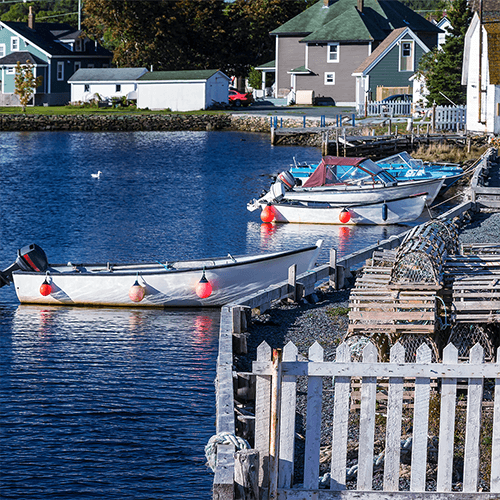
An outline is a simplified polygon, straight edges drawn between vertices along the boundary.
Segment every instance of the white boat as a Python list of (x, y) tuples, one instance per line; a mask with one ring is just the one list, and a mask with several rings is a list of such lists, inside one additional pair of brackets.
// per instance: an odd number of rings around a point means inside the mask
[(417, 180), (398, 181), (391, 175), (371, 160), (366, 158), (352, 158), (325, 156), (316, 169), (301, 186), (297, 186), (295, 178), (289, 171), (282, 172), (267, 194), (256, 200), (252, 200), (247, 206), (248, 211), (253, 211), (268, 203), (278, 203), (282, 201), (319, 202), (341, 205), (359, 205), (385, 202), (426, 192), (428, 205), (432, 203), (444, 183), (444, 178), (436, 178)]
[(376, 225), (395, 224), (413, 221), (421, 215), (425, 206), (427, 194), (423, 193), (385, 202), (350, 206), (337, 206), (326, 203), (304, 202), (283, 202), (262, 206), (265, 222), (326, 224), (339, 224), (358, 225), (365, 224)]
[(323, 241), (319, 240), (315, 245), (294, 250), (255, 255), (231, 256), (209, 259), (127, 264), (63, 264), (49, 265), (42, 249), (36, 245), (31, 245), (20, 250), (15, 264), (0, 273), (0, 284), (9, 284), (13, 282), (19, 301), (24, 304), (74, 305), (87, 306), (172, 307), (192, 307), (221, 306), (251, 293), (287, 279), (289, 267), (296, 264), (298, 275), (314, 267)]

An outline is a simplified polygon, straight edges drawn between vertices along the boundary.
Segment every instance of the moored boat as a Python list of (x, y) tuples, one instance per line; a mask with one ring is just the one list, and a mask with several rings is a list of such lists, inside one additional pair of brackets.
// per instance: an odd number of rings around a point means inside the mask
[(385, 202), (380, 202), (369, 204), (346, 206), (337, 206), (326, 203), (304, 202), (281, 202), (262, 206), (262, 217), (265, 222), (294, 223), (329, 224), (368, 225), (379, 225), (404, 223), (413, 221), (421, 215), (426, 203), (426, 192)]
[(315, 266), (322, 243), (320, 239), (315, 245), (292, 250), (264, 254), (222, 257), (196, 260), (122, 264), (49, 264), (43, 250), (36, 245), (30, 245), (19, 250), (16, 262), (0, 274), (0, 285), (13, 283), (20, 303), (62, 305), (150, 307), (190, 307), (221, 306), (261, 289), (287, 279), (289, 267), (296, 264), (298, 274), (303, 273)]
[(256, 210), (263, 205), (285, 202), (319, 202), (345, 206), (381, 203), (426, 192), (427, 196), (426, 202), (430, 204), (436, 197), (444, 181), (444, 178), (403, 181), (398, 181), (391, 175), (371, 160), (366, 158), (350, 158), (325, 156), (316, 169), (301, 186), (297, 186), (295, 177), (288, 171), (282, 172), (266, 194), (247, 204), (247, 209), (251, 211)]

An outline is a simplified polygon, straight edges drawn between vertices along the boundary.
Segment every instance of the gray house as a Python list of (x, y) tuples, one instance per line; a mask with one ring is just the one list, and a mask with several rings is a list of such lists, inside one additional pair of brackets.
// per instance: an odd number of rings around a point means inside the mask
[[(276, 97), (283, 97), (291, 91), (306, 90), (314, 91), (315, 97), (327, 97), (333, 99), (337, 105), (356, 105), (356, 78), (353, 74), (373, 52), (397, 28), (409, 28), (428, 49), (436, 46), (438, 35), (442, 30), (396, 0), (321, 0), (270, 33), (276, 37)], [(385, 85), (392, 85), (389, 78)], [(414, 49), (421, 44), (414, 44)]]

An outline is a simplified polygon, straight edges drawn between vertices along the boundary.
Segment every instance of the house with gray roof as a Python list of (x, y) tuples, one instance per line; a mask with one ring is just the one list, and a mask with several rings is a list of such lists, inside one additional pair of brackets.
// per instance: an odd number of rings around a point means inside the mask
[(43, 80), (35, 92), (34, 99), (34, 104), (39, 105), (43, 104), (56, 105), (67, 104), (70, 99), (70, 86), (67, 79), (80, 68), (102, 68), (111, 66), (113, 54), (85, 36), (83, 32), (65, 23), (43, 23), (35, 22), (35, 16), (31, 6), (28, 23), (20, 22), (0, 21), (0, 75), (1, 79), (0, 94), (0, 105), (19, 105), (19, 99), (14, 93), (15, 88), (14, 79), (17, 62), (24, 64), (28, 61), (32, 64), (35, 77), (42, 76)]
[(377, 89), (400, 89), (387, 94), (413, 94), (410, 91), (416, 69), (421, 58), (429, 49), (409, 27), (394, 29), (362, 63), (352, 74), (356, 79), (356, 105), (359, 110), (366, 101), (380, 100), (388, 95), (377, 95)]
[(81, 68), (69, 78), (68, 82), (71, 88), (71, 103), (88, 102), (96, 98), (101, 101), (106, 100), (120, 99), (124, 97), (131, 100), (137, 100), (137, 80), (143, 75), (149, 71), (145, 68)]
[(217, 103), (228, 103), (228, 89), (230, 78), (219, 70), (207, 70), (161, 71), (146, 72), (137, 81), (137, 108), (168, 109), (174, 111), (188, 111), (208, 109)]
[[(437, 37), (441, 30), (436, 26), (396, 0), (321, 0), (272, 32), (276, 39), (276, 80), (277, 98), (286, 95), (291, 91), (304, 90), (313, 90), (316, 97), (329, 97), (338, 105), (356, 105), (356, 77), (352, 75), (395, 29), (409, 28), (427, 48), (433, 48), (437, 43)], [(415, 61), (414, 54), (404, 56), (406, 61)], [(411, 74), (405, 69), (401, 69), (409, 78)], [(412, 44), (415, 51), (419, 44)], [(391, 85), (390, 79), (385, 85)]]

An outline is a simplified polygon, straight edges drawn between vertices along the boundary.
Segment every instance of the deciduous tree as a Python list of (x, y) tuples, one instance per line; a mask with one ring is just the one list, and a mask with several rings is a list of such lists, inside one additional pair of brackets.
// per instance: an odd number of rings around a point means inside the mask
[(33, 66), (28, 59), (25, 65), (21, 65), (20, 61), (17, 62), (15, 73), (15, 89), (14, 93), (19, 96), (20, 102), (22, 107), (22, 111), (25, 112), (27, 105), (34, 94), (36, 88), (44, 81), (42, 76), (34, 77)]

